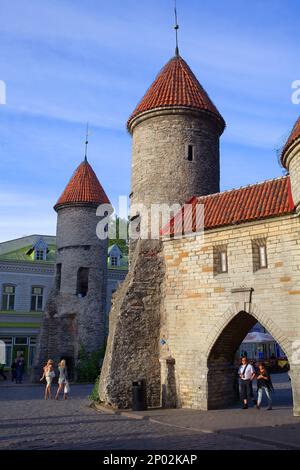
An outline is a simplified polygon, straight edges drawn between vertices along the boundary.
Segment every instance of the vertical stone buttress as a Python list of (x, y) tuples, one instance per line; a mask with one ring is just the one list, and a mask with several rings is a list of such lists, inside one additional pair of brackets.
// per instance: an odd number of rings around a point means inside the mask
[[(183, 204), (193, 196), (218, 192), (220, 175), (219, 158), (219, 138), (225, 127), (225, 122), (184, 60), (179, 56), (175, 56), (164, 67), (133, 113), (128, 122), (128, 129), (132, 136), (131, 218), (140, 215), (143, 223), (143, 215), (137, 210), (132, 210), (133, 205), (142, 204), (149, 210), (153, 204)], [(141, 239), (137, 242), (131, 243), (131, 257), (130, 268), (126, 280), (115, 295), (110, 315), (108, 344), (100, 379), (99, 392), (100, 400), (118, 408), (131, 407), (131, 386), (133, 380), (146, 379), (149, 405), (158, 406), (161, 402), (160, 337), (161, 330), (164, 269), (163, 249), (161, 241), (152, 239), (146, 240)]]

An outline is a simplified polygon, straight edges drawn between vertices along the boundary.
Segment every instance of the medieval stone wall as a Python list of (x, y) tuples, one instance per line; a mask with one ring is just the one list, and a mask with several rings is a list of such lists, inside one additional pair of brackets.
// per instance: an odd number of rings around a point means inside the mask
[[(296, 354), (293, 348), (296, 341), (300, 341), (300, 221), (299, 216), (293, 215), (205, 231), (203, 245), (200, 236), (189, 237), (185, 239), (163, 241), (166, 270), (164, 286), (164, 303), (162, 316), (160, 337), (165, 339), (165, 344), (160, 347), (160, 360), (163, 365), (162, 371), (166, 370), (165, 363), (172, 359), (174, 363), (176, 383), (177, 402), (179, 406), (201, 409), (205, 409), (209, 406), (216, 407), (224, 402), (224, 382), (233, 383), (232, 361), (239, 341), (247, 334), (250, 327), (257, 319), (273, 335), (287, 355), (290, 361), (294, 399), (294, 412), (300, 414), (300, 354)], [(264, 269), (255, 269), (253, 257), (252, 242), (257, 239), (266, 239), (268, 267)], [(214, 247), (227, 245), (228, 265), (228, 272), (221, 274), (214, 270)], [(248, 312), (251, 316), (239, 319), (224, 335), (225, 329), (241, 311)], [(224, 355), (214, 347), (223, 332), (221, 342)], [(162, 375), (162, 386), (166, 386), (167, 377)]]
[(141, 379), (146, 379), (148, 406), (160, 406), (160, 374), (159, 351), (160, 313), (162, 296), (161, 287), (164, 275), (164, 262), (161, 251), (161, 242), (155, 241), (139, 240), (132, 258), (129, 272), (124, 282), (114, 295), (112, 308), (109, 318), (109, 334), (106, 353), (101, 373), (99, 392), (100, 400), (117, 408), (129, 408), (132, 403), (132, 382)]

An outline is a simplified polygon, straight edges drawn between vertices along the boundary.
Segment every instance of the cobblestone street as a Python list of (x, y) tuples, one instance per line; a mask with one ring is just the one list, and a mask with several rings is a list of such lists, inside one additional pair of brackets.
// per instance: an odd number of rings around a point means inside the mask
[[(129, 416), (101, 413), (90, 407), (88, 397), (92, 387), (88, 385), (73, 385), (71, 399), (66, 401), (43, 400), (43, 387), (32, 385), (8, 386), (1, 381), (0, 386), (0, 449), (91, 449), (95, 450), (108, 449), (116, 450), (137, 449), (268, 449), (290, 448), (289, 446), (278, 442), (291, 440), (291, 448), (296, 448), (298, 444), (293, 436), (299, 432), (300, 420), (292, 417), (290, 406), (290, 396), (289, 383), (285, 382), (276, 384), (275, 409), (271, 412), (250, 409), (245, 412), (238, 409), (208, 412), (201, 412), (189, 410), (155, 410), (145, 413), (152, 419), (133, 419)], [(266, 434), (266, 427), (270, 430)], [(250, 440), (246, 438), (248, 433)]]

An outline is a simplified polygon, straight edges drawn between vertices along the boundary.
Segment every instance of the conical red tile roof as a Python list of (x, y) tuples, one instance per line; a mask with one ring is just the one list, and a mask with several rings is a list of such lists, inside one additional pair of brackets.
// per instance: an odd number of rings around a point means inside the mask
[(284, 156), (289, 147), (298, 139), (300, 138), (300, 117), (299, 117), (295, 124), (291, 133), (284, 147), (282, 154), (282, 163), (285, 164), (284, 159), (285, 161)]
[(222, 132), (225, 126), (225, 122), (206, 92), (200, 84), (188, 65), (180, 56), (174, 56), (163, 68), (158, 75), (155, 80), (146, 93), (133, 112), (128, 121), (128, 130), (133, 120), (140, 114), (157, 108), (172, 107), (188, 107), (196, 109), (205, 110), (214, 115), (221, 121)]
[(56, 209), (62, 205), (68, 204), (68, 205), (81, 203), (90, 204), (97, 204), (110, 203), (108, 198), (97, 177), (90, 164), (85, 160), (77, 167), (65, 189), (60, 197), (54, 207)]

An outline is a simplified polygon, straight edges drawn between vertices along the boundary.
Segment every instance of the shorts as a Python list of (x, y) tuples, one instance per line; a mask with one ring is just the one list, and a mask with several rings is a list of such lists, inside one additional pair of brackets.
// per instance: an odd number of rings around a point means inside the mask
[(52, 377), (48, 376), (46, 376), (46, 381), (47, 385), (51, 385), (52, 381)]

